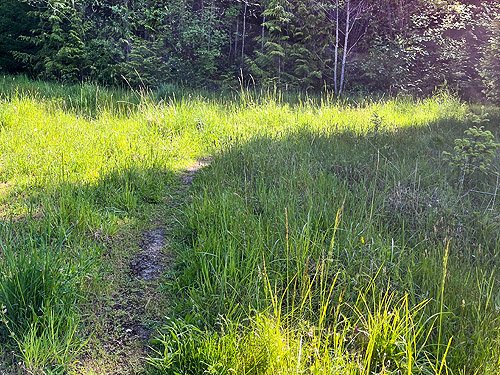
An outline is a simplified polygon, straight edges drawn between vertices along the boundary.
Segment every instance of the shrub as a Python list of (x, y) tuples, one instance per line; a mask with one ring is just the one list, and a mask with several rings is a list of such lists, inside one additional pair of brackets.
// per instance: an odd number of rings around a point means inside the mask
[(453, 152), (443, 152), (444, 157), (452, 168), (459, 171), (462, 178), (469, 176), (476, 171), (486, 172), (490, 169), (491, 163), (500, 144), (495, 142), (493, 134), (489, 131), (485, 130), (483, 126), (473, 126), (464, 132), (468, 137), (461, 138), (455, 140), (455, 146)]

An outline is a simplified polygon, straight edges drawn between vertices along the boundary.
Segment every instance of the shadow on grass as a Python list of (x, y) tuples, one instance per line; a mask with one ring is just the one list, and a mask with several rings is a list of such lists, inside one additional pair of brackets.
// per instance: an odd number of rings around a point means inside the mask
[[(11, 189), (4, 198), (6, 202), (26, 200), (24, 210), (17, 210), (15, 220), (4, 216), (0, 222), (0, 340), (5, 350), (14, 350), (26, 369), (32, 372), (50, 371), (54, 373), (64, 373), (81, 352), (86, 341), (81, 332), (83, 322), (80, 308), (86, 297), (86, 290), (102, 277), (96, 273), (102, 268), (97, 265), (102, 261), (103, 252), (109, 244), (108, 239), (125, 230), (136, 230), (137, 222), (143, 219), (141, 211), (147, 206), (161, 202), (178, 182), (178, 177), (173, 171), (132, 167), (104, 175), (94, 184), (83, 185), (64, 183), (22, 198)], [(0, 349), (0, 356), (8, 354)]]
[[(442, 151), (452, 149), (454, 140), (463, 136), (463, 130), (472, 125), (464, 122), (440, 121), (424, 127), (399, 129), (395, 131), (372, 131), (362, 136), (346, 132), (329, 134), (305, 128), (276, 138), (254, 138), (246, 143), (229, 146), (214, 156), (212, 163), (195, 178), (193, 203), (185, 211), (184, 247), (180, 251), (182, 271), (179, 277), (182, 296), (190, 304), (178, 307), (181, 312), (196, 312), (202, 323), (212, 327), (220, 315), (238, 320), (250, 311), (268, 311), (273, 296), (284, 299), (279, 303), (285, 317), (308, 294), (307, 309), (303, 317), (306, 321), (318, 313), (321, 300), (319, 296), (335, 277), (339, 276), (332, 293), (332, 300), (358, 306), (357, 296), (374, 281), (378, 292), (389, 290), (400, 297), (407, 294), (413, 307), (427, 299), (432, 300), (425, 308), (424, 319), (431, 319), (439, 310), (445, 250), (449, 243), (449, 257), (445, 278), (446, 288), (444, 298), (448, 318), (442, 324), (446, 337), (454, 336), (462, 344), (451, 347), (450, 369), (461, 369), (492, 360), (491, 353), (482, 351), (484, 341), (494, 345), (498, 328), (496, 310), (500, 305), (500, 295), (495, 287), (500, 281), (499, 203), (488, 195), (474, 192), (495, 193), (496, 177), (477, 174), (462, 188), (457, 182), (457, 178), (442, 157)], [(442, 344), (433, 333), (431, 337), (435, 349)], [(482, 307), (481, 324), (477, 322), (478, 309)]]
[[(452, 241), (446, 304), (454, 318), (447, 323), (468, 345), (458, 349), (456, 358), (464, 357), (480, 343), (470, 339), (470, 333), (496, 329), (493, 304), (489, 303), (478, 317), (476, 306), (500, 298), (490, 292), (499, 279), (497, 267), (500, 250), (498, 235), (498, 203), (492, 204), (489, 196), (459, 189), (451, 172), (441, 157), (443, 150), (449, 150), (470, 124), (444, 121), (424, 127), (406, 128), (395, 131), (372, 131), (363, 136), (350, 133), (327, 133), (304, 128), (278, 138), (253, 138), (246, 143), (229, 145), (215, 155), (212, 163), (197, 175), (193, 182), (193, 201), (186, 209), (182, 234), (184, 247), (179, 246), (181, 269), (177, 294), (190, 303), (188, 307), (179, 300), (180, 310), (198, 313), (206, 323), (213, 324), (218, 314), (270, 308), (266, 278), (277, 293), (283, 293), (294, 279), (299, 297), (311, 279), (317, 289), (325, 286), (315, 277), (317, 270), (328, 265), (325, 283), (337, 274), (341, 275), (333, 296), (354, 303), (358, 292), (380, 271), (378, 288), (390, 288), (400, 295), (409, 292), (412, 305), (426, 298), (438, 299), (444, 252), (448, 239)], [(7, 311), (23, 310), (24, 314), (7, 315), (10, 322), (24, 327), (18, 334), (26, 342), (36, 344), (49, 327), (67, 323), (47, 320), (39, 331), (31, 329), (31, 321), (58, 304), (66, 307), (63, 317), (78, 317), (74, 306), (82, 279), (92, 275), (85, 262), (94, 262), (100, 251), (99, 236), (112, 236), (140, 214), (146, 205), (159, 203), (179, 183), (177, 173), (157, 168), (131, 167), (104, 175), (94, 184), (81, 185), (64, 182), (31, 196), (24, 220), (17, 220), (3, 237), (2, 254), (11, 253), (12, 263), (3, 263), (1, 284), (7, 292), (28, 293), (23, 306), (12, 303)], [(477, 191), (490, 192), (495, 187), (493, 178), (481, 178), (471, 182)], [(283, 308), (293, 308), (296, 294), (286, 295)], [(25, 287), (16, 288), (14, 278), (25, 274)], [(311, 300), (310, 314), (316, 314), (317, 301)], [(68, 326), (60, 325), (60, 335), (71, 330)], [(16, 257), (24, 249), (31, 249), (25, 257)], [(59, 303), (62, 295), (76, 299)], [(429, 318), (435, 312), (433, 304), (429, 304)], [(464, 298), (475, 303), (462, 307)], [(47, 257), (35, 256), (45, 249)], [(34, 340), (24, 339), (26, 331)], [(70, 293), (64, 288), (74, 284)], [(64, 341), (55, 345), (70, 345)], [(24, 300), (13, 296), (12, 301)], [(66, 358), (59, 361), (62, 367)]]

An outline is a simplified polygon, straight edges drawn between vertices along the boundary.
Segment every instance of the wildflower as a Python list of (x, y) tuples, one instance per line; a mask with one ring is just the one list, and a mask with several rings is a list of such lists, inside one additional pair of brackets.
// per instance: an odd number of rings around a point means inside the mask
[(364, 244), (365, 242), (364, 238), (365, 237), (361, 236), (361, 243)]
[(2, 313), (5, 314), (7, 313), (7, 307), (4, 305), (2, 305), (1, 308)]

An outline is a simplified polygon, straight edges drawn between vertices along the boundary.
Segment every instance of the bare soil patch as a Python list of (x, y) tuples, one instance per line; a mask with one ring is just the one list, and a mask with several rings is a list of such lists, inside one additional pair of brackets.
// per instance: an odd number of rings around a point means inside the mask
[(147, 281), (152, 281), (159, 277), (164, 269), (164, 258), (163, 249), (166, 244), (166, 228), (155, 228), (144, 233), (141, 248), (141, 252), (131, 261), (130, 268), (133, 275), (142, 280)]
[[(155, 335), (155, 327), (160, 321), (168, 300), (176, 297), (167, 295), (159, 289), (164, 276), (175, 263), (175, 257), (169, 248), (170, 235), (174, 232), (169, 220), (153, 220), (153, 226), (146, 230), (134, 241), (133, 234), (108, 242), (109, 250), (107, 261), (113, 262), (114, 274), (108, 282), (117, 283), (112, 294), (96, 300), (96, 323), (99, 328), (98, 340), (91, 343), (86, 355), (81, 358), (78, 373), (122, 374), (144, 373), (144, 360), (149, 354), (149, 340)], [(198, 172), (212, 161), (208, 158), (199, 160), (188, 166), (179, 177), (182, 186), (168, 196), (177, 200), (186, 201), (190, 198), (187, 192)], [(164, 202), (165, 206), (159, 209), (162, 215), (168, 215), (171, 210), (164, 207), (176, 207), (180, 202)], [(124, 242), (135, 242), (131, 249), (139, 247), (138, 252), (129, 259), (130, 253)], [(101, 351), (105, 353), (102, 359), (97, 358), (92, 354)], [(114, 252), (121, 247), (124, 252)]]
[(212, 159), (210, 158), (205, 158), (198, 160), (192, 164), (187, 167), (184, 172), (181, 176), (181, 181), (183, 185), (187, 186), (191, 186), (194, 178), (197, 173), (203, 168), (211, 163)]

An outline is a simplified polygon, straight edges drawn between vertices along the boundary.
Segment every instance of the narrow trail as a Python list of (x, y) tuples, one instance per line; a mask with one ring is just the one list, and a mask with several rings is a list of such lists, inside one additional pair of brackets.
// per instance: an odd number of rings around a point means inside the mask
[(166, 244), (166, 229), (161, 227), (146, 231), (143, 235), (142, 243), (141, 247), (142, 251), (136, 255), (135, 259), (130, 263), (130, 268), (132, 272), (138, 279), (146, 281), (152, 281), (158, 278), (164, 269), (164, 255), (162, 251)]
[[(211, 162), (211, 159), (201, 159), (193, 163), (183, 170), (179, 177), (181, 185), (169, 193), (170, 201), (158, 205), (156, 214), (152, 224), (138, 236), (131, 234), (129, 238), (119, 239), (117, 247), (122, 248), (114, 261), (118, 264), (113, 264), (116, 274), (110, 281), (116, 284), (111, 295), (100, 297), (96, 322), (100, 326), (98, 343), (89, 349), (91, 353), (101, 352), (103, 358), (87, 358), (82, 360), (77, 374), (104, 374), (109, 375), (140, 374), (144, 373), (145, 358), (150, 354), (149, 341), (155, 333), (157, 323), (165, 316), (169, 301), (173, 297), (166, 295), (161, 289), (162, 284), (175, 263), (175, 256), (171, 250), (169, 244), (173, 236), (175, 221), (175, 208), (189, 199), (188, 192), (197, 173)], [(139, 251), (134, 254), (130, 254), (133, 249), (138, 247)], [(129, 242), (138, 244), (135, 246), (126, 246)]]
[(181, 176), (181, 181), (184, 186), (187, 187), (191, 186), (192, 183), (195, 175), (203, 168), (207, 166), (211, 163), (212, 159), (210, 158), (206, 158), (198, 160), (191, 165), (186, 168), (184, 172)]

